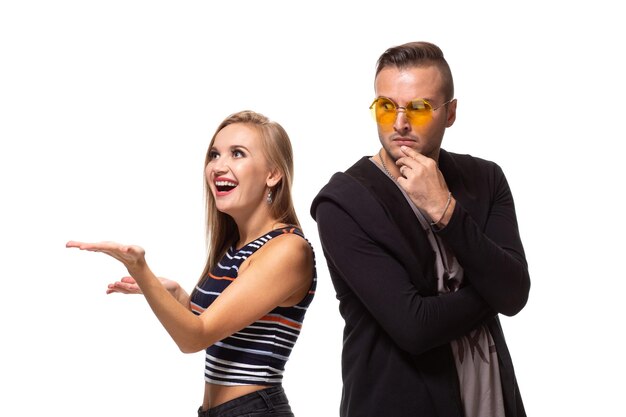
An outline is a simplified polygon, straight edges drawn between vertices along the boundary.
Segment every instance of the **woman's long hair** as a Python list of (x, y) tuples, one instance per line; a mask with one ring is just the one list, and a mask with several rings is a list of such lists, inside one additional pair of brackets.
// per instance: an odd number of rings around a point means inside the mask
[[(280, 181), (271, 189), (272, 199), (270, 206), (271, 214), (277, 223), (284, 223), (300, 227), (291, 196), (291, 190), (293, 178), (293, 153), (290, 140), (286, 132), (280, 124), (269, 120), (266, 116), (252, 111), (242, 111), (228, 116), (217, 128), (210, 142), (205, 159), (205, 171), (210, 159), (210, 152), (214, 144), (217, 134), (228, 125), (241, 123), (251, 127), (257, 131), (261, 140), (263, 152), (271, 169), (278, 169), (282, 175)], [(205, 173), (204, 190), (206, 205), (206, 237), (208, 248), (207, 261), (198, 284), (202, 282), (217, 263), (225, 254), (229, 247), (239, 239), (238, 229), (232, 217), (217, 210), (215, 199), (208, 185)]]

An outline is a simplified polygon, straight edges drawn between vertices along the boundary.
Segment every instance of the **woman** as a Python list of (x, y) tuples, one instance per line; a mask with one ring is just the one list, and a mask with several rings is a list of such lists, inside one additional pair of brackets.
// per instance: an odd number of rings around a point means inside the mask
[(147, 265), (142, 248), (110, 242), (90, 243), (69, 241), (67, 247), (106, 253), (124, 264), (131, 276), (109, 285), (107, 293), (142, 293), (159, 320), (182, 351), (188, 353), (206, 349), (205, 390), (203, 403), (198, 412), (198, 416), (238, 416), (256, 412), (260, 416), (293, 416), (281, 384), (285, 364), (298, 336), (306, 310), (313, 298), (316, 282), (315, 266), (313, 250), (301, 233), (291, 197), (293, 166), (292, 148), (287, 134), (280, 125), (255, 112), (245, 111), (228, 116), (219, 126), (210, 143), (205, 162), (205, 189), (207, 209), (207, 234), (210, 245), (208, 260), (200, 279), (190, 296), (176, 282), (156, 277)]

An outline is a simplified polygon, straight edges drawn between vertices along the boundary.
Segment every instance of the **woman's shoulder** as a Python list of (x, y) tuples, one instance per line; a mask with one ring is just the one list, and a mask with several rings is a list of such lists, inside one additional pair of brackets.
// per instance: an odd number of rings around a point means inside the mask
[(294, 252), (298, 252), (303, 250), (308, 251), (312, 250), (311, 246), (300, 228), (296, 226), (289, 225), (274, 230), (273, 237), (266, 245), (272, 252), (279, 251), (289, 253)]
[(313, 249), (299, 227), (293, 226), (285, 226), (274, 230), (269, 234), (273, 237), (265, 243), (262, 249), (258, 251), (258, 258), (267, 258), (268, 262), (286, 264), (294, 266), (303, 262), (307, 263), (309, 259), (313, 257)]
[(239, 272), (239, 278), (252, 272), (252, 275), (256, 275), (261, 271), (282, 282), (291, 277), (298, 281), (310, 275), (307, 271), (312, 271), (314, 268), (314, 254), (311, 246), (305, 238), (300, 234), (296, 232), (297, 228), (283, 228), (276, 229), (266, 235), (271, 237), (251, 256), (247, 258)]

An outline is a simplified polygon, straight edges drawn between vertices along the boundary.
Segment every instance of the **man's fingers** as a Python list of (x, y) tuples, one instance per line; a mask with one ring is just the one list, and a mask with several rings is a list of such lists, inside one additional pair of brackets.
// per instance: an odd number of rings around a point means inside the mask
[(423, 165), (427, 164), (429, 158), (424, 156), (420, 154), (414, 150), (408, 147), (403, 146), (401, 149), (405, 156), (400, 157), (396, 162), (396, 166), (408, 166), (409, 168), (416, 169), (419, 165)]
[(405, 146), (401, 146), (401, 151), (408, 157), (418, 162), (422, 162), (429, 157), (427, 157), (417, 152), (413, 149), (409, 147)]

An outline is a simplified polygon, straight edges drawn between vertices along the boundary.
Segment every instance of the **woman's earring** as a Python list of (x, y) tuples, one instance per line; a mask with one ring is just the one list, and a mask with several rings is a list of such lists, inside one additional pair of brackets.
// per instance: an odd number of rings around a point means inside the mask
[(268, 192), (266, 200), (268, 204), (271, 204), (273, 200), (272, 196), (272, 192), (271, 188)]

